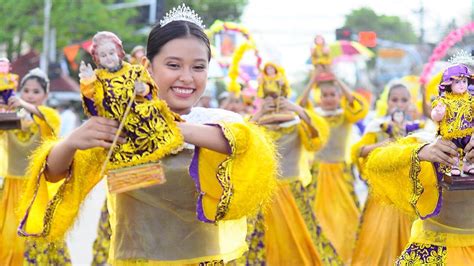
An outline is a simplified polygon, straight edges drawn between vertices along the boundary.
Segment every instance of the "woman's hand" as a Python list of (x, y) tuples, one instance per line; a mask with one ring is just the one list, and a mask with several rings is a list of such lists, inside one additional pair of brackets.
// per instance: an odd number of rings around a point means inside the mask
[[(99, 147), (110, 148), (118, 127), (118, 122), (106, 118), (94, 116), (87, 121), (81, 126), (72, 131), (66, 138), (55, 145), (52, 149), (47, 160), (46, 176), (48, 181), (52, 182), (56, 182), (64, 178), (71, 164), (77, 150), (84, 150)], [(119, 136), (118, 143), (124, 143), (125, 139)]]
[[(115, 135), (118, 128), (118, 122), (114, 120), (96, 116), (92, 117), (79, 127), (71, 132), (66, 138), (65, 142), (69, 148), (76, 150), (84, 150), (97, 147), (110, 148)], [(119, 137), (118, 142), (123, 144), (126, 140), (122, 137)]]
[(280, 103), (280, 110), (283, 111), (289, 111), (294, 112), (300, 116), (304, 112), (304, 108), (292, 102), (286, 98), (284, 97), (279, 97)]
[(466, 146), (464, 150), (465, 155), (464, 158), (468, 163), (473, 164), (474, 162), (474, 135), (473, 133), (469, 142)]
[(456, 165), (457, 161), (455, 158), (459, 157), (457, 150), (457, 146), (452, 142), (438, 137), (436, 141), (425, 146), (418, 152), (418, 156), (421, 161), (424, 161), (440, 163), (451, 166)]
[(275, 102), (273, 97), (269, 96), (267, 96), (263, 101), (262, 105), (259, 111), (256, 112), (252, 118), (251, 121), (257, 122), (262, 116), (268, 113), (274, 112), (276, 107)]

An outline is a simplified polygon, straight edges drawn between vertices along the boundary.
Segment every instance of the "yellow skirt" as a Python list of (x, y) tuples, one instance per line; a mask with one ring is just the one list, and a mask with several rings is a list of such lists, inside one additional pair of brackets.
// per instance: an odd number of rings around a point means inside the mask
[(34, 241), (30, 241), (17, 235), (17, 230), (20, 220), (15, 211), (19, 203), (21, 194), (26, 183), (24, 179), (9, 178), (5, 178), (3, 193), (0, 204), (0, 265), (71, 265), (70, 256), (65, 242), (53, 243), (37, 243)]
[(361, 220), (361, 223), (352, 260), (352, 265), (393, 265), (398, 257), (402, 253), (409, 241), (411, 228), (414, 219), (413, 219), (395, 207), (382, 204), (373, 199), (369, 194)]
[(19, 220), (15, 213), (15, 209), (18, 205), (21, 194), (24, 184), (24, 179), (5, 178), (3, 193), (0, 205), (0, 265), (23, 265), (25, 240), (17, 235), (17, 231)]
[(269, 265), (321, 265), (321, 260), (312, 241), (310, 233), (307, 229), (303, 218), (299, 211), (292, 194), (288, 183), (281, 183), (271, 205), (264, 215), (264, 222), (266, 230), (264, 239), (265, 247), (266, 263)]
[(354, 246), (359, 220), (360, 212), (355, 199), (352, 174), (345, 172), (345, 163), (328, 163), (320, 162), (316, 174), (316, 191), (314, 209), (316, 216), (319, 221), (323, 231), (338, 253), (346, 264), (350, 263)]

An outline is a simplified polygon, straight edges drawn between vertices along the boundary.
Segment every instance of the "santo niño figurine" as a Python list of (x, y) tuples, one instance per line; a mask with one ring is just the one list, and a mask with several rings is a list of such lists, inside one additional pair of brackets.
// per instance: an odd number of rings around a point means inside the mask
[[(474, 83), (473, 76), (465, 65), (461, 64), (457, 64), (449, 67), (444, 71), (441, 82), (439, 86), (439, 96), (432, 104), (433, 108), (431, 114), (432, 119), (440, 124), (438, 132), (441, 137), (452, 141), (458, 148), (460, 156), (458, 159), (458, 165), (450, 167), (446, 165), (440, 165), (440, 171), (444, 174), (451, 177), (458, 177), (458, 181), (464, 179), (460, 176), (474, 176), (474, 166), (466, 162), (463, 162), (463, 154), (465, 146), (469, 143), (471, 136), (474, 132), (474, 98), (470, 94), (467, 89), (469, 85)], [(457, 182), (452, 178), (448, 178), (448, 182)], [(470, 182), (474, 183), (474, 179)]]
[[(81, 63), (80, 72), (80, 85), (85, 113), (89, 116), (100, 116), (115, 120), (123, 123), (123, 132), (127, 143), (114, 145), (107, 167), (109, 180), (109, 186), (118, 185), (116, 191), (123, 191), (142, 186), (146, 186), (135, 180), (125, 185), (126, 180), (121, 179), (120, 182), (112, 182), (110, 177), (118, 175), (124, 179), (135, 173), (142, 171), (148, 173), (158, 171), (147, 168), (150, 164), (154, 169), (158, 160), (181, 147), (183, 143), (183, 139), (175, 122), (180, 120), (179, 116), (170, 111), (165, 103), (157, 97), (158, 88), (146, 69), (141, 65), (131, 65), (123, 60), (125, 53), (120, 39), (113, 32), (99, 32), (93, 37), (91, 49), (92, 56), (98, 68), (93, 70), (90, 64)], [(145, 167), (137, 170), (138, 165)], [(151, 180), (143, 178), (145, 183)], [(118, 169), (113, 171), (109, 169)]]
[(20, 118), (17, 114), (15, 110), (11, 110), (8, 105), (10, 97), (14, 96), (16, 90), (18, 85), (19, 78), (17, 74), (10, 73), (10, 61), (6, 58), (0, 58), (0, 129), (17, 129), (21, 127)]
[(294, 120), (296, 116), (293, 112), (283, 111), (280, 110), (280, 97), (288, 97), (291, 91), (290, 87), (287, 80), (283, 69), (277, 65), (273, 63), (267, 62), (264, 66), (263, 70), (259, 79), (259, 84), (257, 94), (258, 97), (264, 99), (270, 97), (274, 99), (275, 105), (275, 111), (269, 114), (265, 114), (259, 119), (259, 124), (277, 124)]
[(324, 37), (320, 35), (317, 35), (314, 40), (314, 45), (311, 49), (311, 59), (312, 63), (317, 71), (330, 71), (329, 66), (330, 68), (331, 62), (330, 50), (326, 45)]
[(398, 139), (404, 137), (413, 132), (420, 129), (424, 128), (424, 121), (409, 121), (407, 116), (405, 112), (399, 109), (395, 109), (390, 116), (391, 118), (389, 122), (385, 122), (380, 125), (383, 132), (387, 133), (391, 138)]

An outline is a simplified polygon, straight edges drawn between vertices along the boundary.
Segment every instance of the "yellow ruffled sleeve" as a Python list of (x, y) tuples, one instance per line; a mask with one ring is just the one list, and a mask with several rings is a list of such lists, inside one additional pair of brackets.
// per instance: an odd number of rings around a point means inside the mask
[(433, 164), (429, 162), (420, 162), (418, 155), (419, 150), (426, 144), (419, 143), (414, 137), (406, 137), (397, 142), (384, 147), (377, 148), (370, 153), (366, 166), (366, 173), (369, 184), (375, 197), (387, 203), (393, 204), (402, 210), (410, 214), (416, 215), (423, 219), (437, 214), (440, 210), (441, 196), (441, 190), (438, 184), (438, 178)]
[(140, 69), (138, 70), (141, 76), (140, 77), (140, 81), (141, 81), (149, 85), (150, 91), (151, 94), (153, 99), (157, 98), (159, 89), (147, 70), (141, 65), (133, 65), (133, 67)]
[(354, 123), (362, 119), (367, 115), (369, 108), (369, 106), (367, 102), (364, 97), (356, 93), (353, 93), (354, 100), (353, 101), (351, 105), (344, 96), (341, 101), (341, 105), (344, 111), (344, 116), (348, 122), (353, 123)]
[(273, 144), (262, 128), (250, 123), (219, 123), (220, 127), (229, 144), (230, 154), (228, 155), (202, 148), (196, 147), (195, 154), (190, 167), (190, 173), (194, 180), (199, 194), (197, 205), (198, 219), (205, 222), (216, 222), (220, 220), (229, 220), (238, 219), (255, 213), (262, 207), (268, 203), (273, 195), (276, 187), (277, 167), (276, 152)]
[[(316, 114), (313, 110), (305, 109), (305, 112), (310, 119), (311, 123), (310, 125), (304, 122), (299, 123), (297, 129), (298, 127), (298, 132), (302, 142), (306, 150), (311, 151), (317, 151), (322, 148), (323, 145), (325, 145), (329, 138), (329, 134), (330, 130), (329, 126), (325, 119)], [(317, 130), (318, 135), (314, 137), (311, 137), (311, 131), (310, 126)]]
[(372, 132), (370, 132), (363, 135), (360, 140), (351, 147), (351, 160), (356, 166), (358, 170), (361, 175), (361, 177), (365, 179), (365, 166), (368, 157), (362, 157), (360, 156), (361, 150), (364, 146), (371, 145), (377, 143), (377, 134)]
[(60, 127), (61, 123), (60, 117), (58, 113), (55, 109), (50, 108), (46, 106), (39, 106), (37, 107), (43, 118), (39, 117), (35, 115), (33, 117), (34, 121), (39, 125), (42, 139), (44, 139), (59, 136)]
[(46, 166), (46, 159), (51, 150), (58, 142), (53, 140), (48, 140), (33, 153), (27, 173), (27, 184), (18, 208), (19, 217), (22, 217), (20, 224), (19, 234), (28, 237), (36, 237), (50, 241), (63, 240), (66, 233), (73, 224), (83, 201), (92, 188), (99, 182), (101, 178), (99, 174), (101, 163), (105, 158), (103, 148), (98, 148), (76, 152), (69, 174), (62, 182), (54, 194), (51, 194), (51, 190), (47, 191), (51, 186), (56, 187), (58, 183), (51, 183), (47, 182), (43, 172)]

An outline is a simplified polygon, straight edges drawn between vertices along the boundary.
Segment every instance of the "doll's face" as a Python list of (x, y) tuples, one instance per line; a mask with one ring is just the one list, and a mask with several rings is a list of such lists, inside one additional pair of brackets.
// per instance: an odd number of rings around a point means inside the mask
[(46, 99), (47, 98), (47, 94), (40, 84), (37, 80), (33, 78), (34, 79), (29, 79), (26, 81), (21, 89), (21, 96), (20, 94), (21, 99), (27, 102), (36, 106), (42, 105)]
[(397, 123), (402, 123), (404, 121), (405, 117), (404, 112), (399, 110), (400, 111), (395, 111), (393, 114), (393, 121)]
[(276, 70), (273, 66), (269, 65), (265, 67), (265, 71), (266, 75), (271, 76), (275, 76), (276, 74)]
[(5, 61), (0, 61), (0, 73), (4, 74), (8, 74), (10, 70), (10, 63)]
[(468, 81), (466, 77), (459, 79), (453, 79), (452, 81), (451, 88), (453, 93), (456, 94), (461, 94), (467, 91), (468, 83)]
[(323, 83), (319, 85), (321, 91), (320, 100), (320, 104), (322, 109), (326, 111), (331, 111), (336, 110), (339, 106), (341, 99), (341, 94), (337, 87), (332, 83), (327, 82), (329, 83)]
[(159, 89), (159, 97), (167, 103), (171, 110), (179, 114), (187, 114), (191, 108), (199, 99), (203, 93), (205, 88), (208, 74), (208, 51), (206, 45), (200, 40), (194, 37), (186, 37), (171, 40), (162, 47), (157, 55), (151, 59), (150, 72)]
[(97, 48), (97, 56), (99, 60), (99, 64), (103, 67), (109, 69), (113, 69), (119, 66), (120, 62), (120, 60), (117, 49), (116, 45), (111, 41), (106, 40), (101, 43)]
[(410, 104), (410, 94), (406, 88), (404, 87), (394, 87), (390, 92), (388, 99), (388, 109), (389, 113), (393, 112), (396, 109), (398, 109), (402, 111), (402, 112), (406, 112)]
[(314, 42), (316, 45), (324, 45), (325, 41), (323, 37), (319, 35), (315, 37)]

